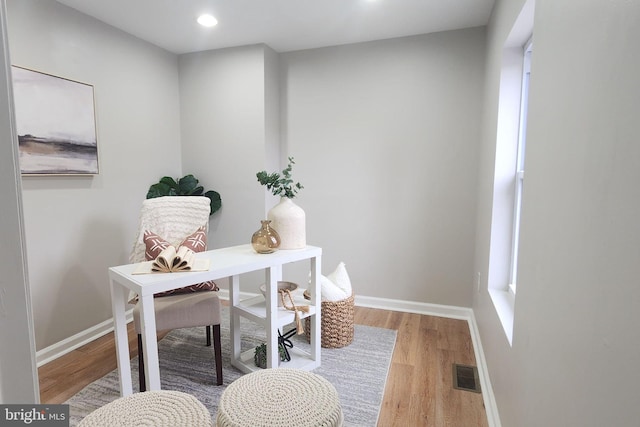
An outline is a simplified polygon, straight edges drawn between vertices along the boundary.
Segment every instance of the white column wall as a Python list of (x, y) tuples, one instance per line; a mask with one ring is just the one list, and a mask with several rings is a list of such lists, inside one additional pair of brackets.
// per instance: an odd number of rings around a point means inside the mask
[(0, 79), (3, 83), (0, 87), (0, 162), (0, 192), (3, 200), (0, 204), (0, 255), (2, 270), (0, 282), (0, 340), (3, 344), (0, 348), (0, 403), (39, 403), (39, 388), (35, 357), (35, 343), (27, 267), (21, 188), (15, 125), (10, 74), (10, 61), (7, 36), (6, 13), (6, 5), (4, 0), (0, 0)]
[(264, 190), (256, 180), (255, 173), (265, 168), (266, 137), (265, 52), (267, 47), (262, 44), (242, 47), (201, 52), (183, 55), (179, 57), (183, 169), (185, 174), (193, 172), (207, 189), (211, 188), (220, 192), (223, 202), (221, 210), (212, 217), (209, 238), (209, 247), (214, 248), (250, 243), (252, 233), (259, 228), (264, 212)]

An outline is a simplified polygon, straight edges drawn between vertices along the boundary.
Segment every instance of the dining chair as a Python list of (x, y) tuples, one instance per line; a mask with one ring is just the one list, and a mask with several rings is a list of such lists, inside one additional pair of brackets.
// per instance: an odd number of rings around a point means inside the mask
[[(196, 252), (207, 250), (207, 237), (210, 207), (210, 200), (203, 196), (165, 196), (143, 200), (139, 221), (138, 233), (131, 252), (130, 261), (134, 263), (152, 260), (168, 245), (179, 246), (184, 244)], [(192, 285), (155, 295), (154, 306), (157, 332), (183, 328), (204, 326), (206, 331), (206, 345), (211, 346), (211, 333), (213, 329), (213, 342), (217, 385), (223, 384), (220, 327), (221, 319), (221, 305), (216, 284), (212, 281)], [(134, 326), (138, 336), (138, 355), (140, 391), (146, 391), (146, 382), (144, 372), (144, 360), (140, 322), (140, 305), (135, 295), (130, 295), (130, 302), (135, 304), (133, 312)]]

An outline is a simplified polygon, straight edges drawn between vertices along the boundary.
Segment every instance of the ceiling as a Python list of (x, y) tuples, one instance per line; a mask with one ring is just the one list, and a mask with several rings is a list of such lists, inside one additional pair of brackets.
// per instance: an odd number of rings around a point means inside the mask
[[(405, 36), (487, 25), (495, 0), (105, 0), (56, 0), (64, 4), (135, 36), (176, 54), (228, 47), (265, 43), (276, 51), (283, 52)], [(219, 23), (216, 27), (206, 28), (196, 23), (196, 18), (203, 13), (209, 13), (215, 16)]]

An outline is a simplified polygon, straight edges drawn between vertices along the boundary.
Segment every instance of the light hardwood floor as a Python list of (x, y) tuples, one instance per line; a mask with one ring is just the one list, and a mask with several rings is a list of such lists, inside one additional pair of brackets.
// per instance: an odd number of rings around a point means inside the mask
[[(481, 393), (453, 389), (452, 364), (475, 365), (475, 358), (467, 321), (408, 313), (356, 307), (354, 323), (397, 330), (398, 335), (385, 390), (378, 426), (471, 427), (483, 427), (488, 425)], [(116, 368), (113, 334), (109, 334), (39, 368), (41, 403), (62, 403), (90, 383)], [(131, 356), (136, 355), (136, 339), (134, 331), (129, 327)]]

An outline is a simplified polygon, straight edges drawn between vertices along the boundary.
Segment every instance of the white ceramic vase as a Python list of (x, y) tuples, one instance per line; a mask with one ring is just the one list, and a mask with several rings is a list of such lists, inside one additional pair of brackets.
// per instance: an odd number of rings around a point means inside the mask
[(279, 250), (294, 249), (306, 248), (306, 218), (304, 210), (292, 201), (292, 199), (282, 196), (280, 202), (269, 211), (267, 217), (271, 222), (271, 227), (276, 230), (280, 238)]

